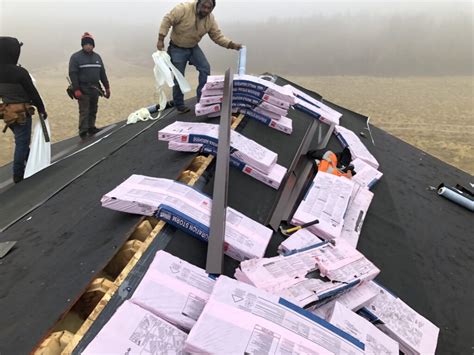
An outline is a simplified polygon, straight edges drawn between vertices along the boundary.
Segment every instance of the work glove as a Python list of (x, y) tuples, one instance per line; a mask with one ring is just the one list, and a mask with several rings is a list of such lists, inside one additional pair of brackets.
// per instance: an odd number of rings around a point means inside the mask
[(107, 99), (109, 99), (111, 94), (110, 88), (106, 88), (105, 91), (104, 97)]
[(82, 96), (82, 93), (80, 89), (78, 89), (74, 91), (74, 96), (77, 100), (78, 99)]

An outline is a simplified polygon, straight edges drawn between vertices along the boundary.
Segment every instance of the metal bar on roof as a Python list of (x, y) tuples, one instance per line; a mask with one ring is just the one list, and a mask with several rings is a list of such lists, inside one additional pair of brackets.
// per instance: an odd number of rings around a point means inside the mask
[(213, 200), (211, 212), (210, 230), (207, 253), (206, 270), (209, 274), (222, 274), (223, 269), (225, 229), (226, 218), (227, 200), (230, 153), (230, 138), (232, 101), (233, 73), (229, 68), (225, 73), (224, 88), (224, 92), (219, 129), (218, 144), (213, 195)]
[(272, 209), (272, 215), (265, 221), (265, 225), (269, 225), (274, 231), (277, 231), (280, 225), (282, 220), (287, 220), (291, 217), (291, 213), (295, 207), (294, 205), (304, 187), (308, 177), (308, 174), (311, 172), (312, 162), (304, 156), (308, 151), (312, 141), (315, 137), (318, 128), (321, 124), (321, 122), (317, 120), (313, 120), (307, 130), (288, 169), (287, 177), (281, 190), (278, 198)]
[(242, 47), (239, 51), (238, 73), (240, 75), (245, 75), (246, 71), (246, 62), (247, 50), (246, 46), (242, 46)]

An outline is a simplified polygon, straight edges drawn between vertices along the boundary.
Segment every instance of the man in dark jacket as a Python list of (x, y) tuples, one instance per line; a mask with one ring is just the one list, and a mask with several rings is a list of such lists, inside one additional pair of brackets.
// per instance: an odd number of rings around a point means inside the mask
[[(103, 95), (107, 100), (110, 96), (110, 88), (104, 65), (100, 55), (94, 52), (95, 43), (91, 33), (85, 32), (81, 40), (82, 49), (71, 56), (69, 64), (69, 76), (71, 80), (75, 97), (78, 101), (79, 107), (79, 136), (84, 140), (88, 135), (94, 135), (102, 129), (95, 127), (98, 105), (98, 98)], [(104, 93), (99, 82), (102, 82), (105, 89)]]
[(47, 116), (43, 102), (38, 92), (33, 83), (28, 71), (17, 64), (20, 54), (21, 44), (16, 38), (8, 37), (0, 37), (0, 116), (7, 123), (9, 128), (13, 131), (15, 139), (15, 147), (13, 165), (13, 181), (17, 183), (23, 180), (26, 163), (29, 153), (29, 147), (31, 139), (32, 113), (31, 105), (35, 105), (39, 112), (46, 120)]

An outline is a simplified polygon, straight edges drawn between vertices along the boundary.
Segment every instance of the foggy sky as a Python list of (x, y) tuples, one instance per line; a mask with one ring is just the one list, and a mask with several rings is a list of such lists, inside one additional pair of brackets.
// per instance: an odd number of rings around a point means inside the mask
[[(248, 69), (255, 73), (270, 71), (283, 74), (348, 75), (473, 75), (473, 5), (471, 1), (412, 1), (408, 0), (386, 1), (322, 1), (218, 0), (214, 13), (224, 34), (248, 47)], [(80, 36), (86, 30), (96, 37), (96, 48), (106, 62), (123, 61), (146, 67), (151, 65), (150, 55), (154, 51), (161, 17), (180, 1), (83, 0), (79, 2), (75, 0), (49, 1), (0, 0), (0, 35), (15, 36), (25, 43), (20, 62), (28, 68), (41, 68), (66, 63), (71, 53), (80, 49)], [(206, 38), (201, 43), (214, 70), (220, 70), (235, 65), (236, 53), (219, 47)]]

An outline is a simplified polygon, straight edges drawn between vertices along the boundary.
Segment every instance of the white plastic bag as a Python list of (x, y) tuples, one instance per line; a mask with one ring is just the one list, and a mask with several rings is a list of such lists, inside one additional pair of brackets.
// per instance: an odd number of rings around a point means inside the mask
[[(40, 121), (37, 119), (34, 127), (34, 131), (30, 147), (30, 151), (24, 174), (24, 178), (28, 178), (41, 170), (47, 167), (51, 164), (51, 142), (46, 142), (44, 136)], [(51, 137), (50, 129), (48, 120), (45, 120), (45, 124), (49, 135)]]
[(173, 77), (176, 79), (182, 92), (185, 93), (191, 91), (191, 87), (184, 77), (174, 66), (171, 62), (171, 58), (166, 51), (157, 51), (152, 54), (152, 57), (155, 63), (154, 71), (157, 87), (162, 86), (166, 82), (169, 87), (174, 87)]
[(183, 93), (191, 92), (191, 87), (184, 77), (174, 66), (171, 62), (170, 57), (166, 51), (157, 51), (152, 54), (152, 57), (155, 64), (153, 71), (155, 78), (156, 93), (158, 97), (157, 102), (159, 106), (158, 114), (156, 118), (152, 117), (149, 111), (145, 108), (140, 109), (130, 114), (127, 120), (127, 124), (133, 124), (140, 121), (159, 119), (163, 110), (164, 110), (167, 104), (167, 99), (165, 91), (165, 84), (169, 87), (174, 87), (174, 79), (175, 77)]
[[(159, 114), (157, 118), (153, 118), (147, 108), (142, 108), (138, 110), (129, 115), (127, 120), (127, 124), (133, 124), (139, 121), (144, 121), (157, 119), (159, 119)], [(165, 100), (165, 104), (166, 106), (166, 102)], [(161, 109), (161, 104), (160, 107)]]

